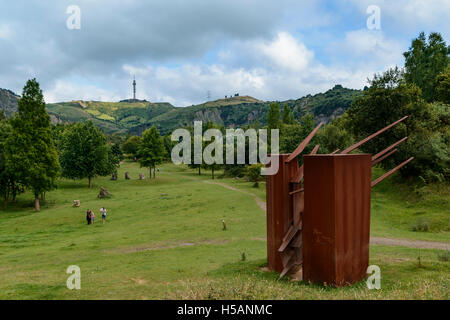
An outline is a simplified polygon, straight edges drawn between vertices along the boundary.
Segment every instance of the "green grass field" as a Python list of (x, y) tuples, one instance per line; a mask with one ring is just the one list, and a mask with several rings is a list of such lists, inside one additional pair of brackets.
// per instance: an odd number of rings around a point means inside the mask
[[(245, 192), (240, 192), (205, 182), (210, 180), (209, 171), (198, 177), (195, 170), (165, 164), (155, 180), (137, 180), (140, 171), (148, 176), (148, 170), (128, 162), (121, 165), (118, 181), (111, 181), (108, 177), (95, 179), (93, 189), (87, 189), (87, 181), (60, 180), (56, 191), (49, 192), (40, 212), (34, 213), (32, 197), (25, 193), (6, 210), (0, 210), (0, 299), (449, 299), (450, 285), (450, 269), (448, 252), (439, 250), (381, 246), (371, 246), (370, 263), (381, 266), (381, 290), (368, 290), (364, 282), (352, 286), (339, 289), (282, 279), (277, 281), (278, 275), (263, 269), (266, 263), (265, 215), (249, 192), (265, 200), (265, 186), (262, 182), (257, 190), (251, 183), (233, 179), (214, 180)], [(371, 230), (372, 236), (428, 240), (450, 243), (448, 187), (438, 186), (431, 190), (420, 189), (414, 192), (411, 186), (395, 184), (391, 177), (373, 190)], [(69, 290), (66, 286), (66, 267), (77, 264), (81, 269), (81, 290)], [(89, 208), (95, 212), (97, 222), (93, 225), (86, 225), (85, 212)], [(113, 196), (109, 199), (97, 199), (99, 186), (104, 186)], [(102, 225), (98, 209), (104, 205), (109, 212), (106, 224)], [(425, 232), (415, 232), (411, 229), (419, 220), (430, 228)], [(81, 200), (81, 208), (72, 208), (73, 200)], [(124, 171), (130, 172), (132, 180), (124, 180)], [(227, 230), (222, 230), (222, 219), (226, 220)]]

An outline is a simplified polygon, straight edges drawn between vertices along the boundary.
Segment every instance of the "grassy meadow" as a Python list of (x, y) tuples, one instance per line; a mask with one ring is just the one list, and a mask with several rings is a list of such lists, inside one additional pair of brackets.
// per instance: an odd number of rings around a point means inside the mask
[[(126, 161), (119, 169), (119, 181), (112, 181), (107, 177), (94, 179), (92, 189), (87, 189), (87, 181), (59, 180), (57, 189), (47, 194), (47, 199), (37, 214), (33, 210), (33, 200), (30, 194), (20, 195), (17, 203), (11, 203), (7, 210), (0, 210), (0, 299), (450, 299), (450, 268), (448, 251), (392, 246), (371, 246), (370, 263), (381, 267), (381, 290), (368, 290), (364, 282), (339, 289), (282, 279), (278, 281), (278, 274), (264, 270), (266, 262), (266, 216), (253, 197), (265, 198), (265, 183), (254, 189), (252, 183), (228, 178), (213, 181), (230, 186), (236, 190), (205, 182), (211, 181), (209, 171), (197, 176), (196, 170), (170, 164), (163, 165), (155, 180), (138, 180), (138, 174), (142, 172), (148, 177), (148, 170)], [(372, 194), (372, 236), (450, 242), (448, 187), (444, 185), (424, 188), (396, 184), (394, 176), (376, 187)], [(66, 267), (77, 264), (81, 269), (81, 290), (69, 290), (66, 286)], [(96, 213), (95, 225), (86, 225), (85, 212), (89, 208)], [(113, 195), (108, 199), (97, 199), (100, 185), (104, 187)], [(99, 210), (103, 205), (108, 209), (107, 223), (102, 225)], [(427, 225), (426, 231), (413, 231), (416, 225)], [(81, 208), (72, 208), (73, 199), (81, 201)], [(131, 174), (131, 180), (124, 180), (126, 170)], [(222, 231), (222, 219), (226, 221), (227, 230)], [(375, 170), (374, 175), (380, 175), (381, 171)]]

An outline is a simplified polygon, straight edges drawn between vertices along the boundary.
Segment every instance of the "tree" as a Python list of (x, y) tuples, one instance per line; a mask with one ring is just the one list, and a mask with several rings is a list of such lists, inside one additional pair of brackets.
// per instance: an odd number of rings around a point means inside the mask
[(79, 179), (88, 178), (88, 187), (91, 188), (91, 179), (97, 176), (106, 176), (115, 172), (117, 168), (119, 160), (113, 153), (110, 146), (106, 143), (106, 136), (94, 125), (92, 121), (82, 123), (78, 123), (67, 129), (64, 133), (60, 158), (60, 162), (62, 167), (62, 175), (67, 178), (74, 179)]
[(338, 149), (341, 151), (350, 146), (354, 143), (352, 135), (345, 129), (333, 123), (330, 123), (318, 132), (316, 136), (318, 143), (320, 146), (319, 153), (329, 153), (333, 152)]
[(263, 166), (262, 164), (258, 163), (257, 164), (253, 164), (247, 167), (247, 177), (248, 177), (250, 181), (254, 182), (254, 187), (258, 187), (258, 182), (261, 176), (261, 169)]
[(3, 110), (0, 110), (0, 193), (4, 200), (4, 207), (6, 209), (10, 191), (11, 177), (11, 173), (6, 166), (5, 143), (11, 133), (11, 128), (5, 117), (4, 118)]
[(137, 158), (138, 154), (139, 147), (141, 143), (141, 137), (137, 136), (132, 136), (128, 138), (122, 146), (122, 149), (124, 153), (130, 155), (133, 159), (136, 158)]
[(267, 115), (267, 125), (268, 123), (269, 135), (270, 133), (270, 129), (279, 129), (280, 127), (280, 108), (278, 103), (274, 102), (270, 104), (269, 109)]
[(423, 31), (417, 38), (413, 40), (410, 49), (404, 53), (405, 61), (405, 79), (407, 83), (415, 84), (421, 88), (424, 99), (429, 102), (435, 101), (437, 99), (436, 88), (436, 78), (438, 74), (444, 71), (450, 62), (450, 46), (447, 46), (441, 35), (434, 32), (429, 34), (428, 41)]
[(138, 160), (141, 166), (149, 168), (150, 178), (152, 169), (153, 169), (153, 176), (155, 179), (155, 166), (163, 161), (165, 153), (165, 149), (163, 140), (155, 126), (144, 131), (141, 143), (138, 150)]
[(289, 105), (285, 104), (283, 108), (282, 118), (282, 122), (285, 124), (294, 124), (295, 122), (294, 116), (290, 109)]
[(443, 102), (447, 104), (450, 104), (450, 66), (448, 66), (446, 70), (438, 75), (436, 79), (436, 88), (437, 100)]
[(409, 115), (408, 119), (360, 147), (362, 151), (373, 154), (380, 151), (406, 136), (410, 137), (408, 141), (398, 146), (399, 151), (380, 163), (383, 167), (389, 168), (411, 156), (416, 158), (399, 172), (404, 176), (420, 176), (426, 180), (441, 180), (448, 179), (449, 166), (448, 149), (449, 134), (448, 123), (448, 107), (427, 103), (421, 98), (421, 90), (416, 85), (407, 83), (403, 79), (399, 70), (392, 69), (376, 77), (371, 82), (370, 88), (354, 101), (353, 106), (347, 111), (350, 128), (357, 141), (364, 138), (404, 116)]
[(35, 201), (35, 212), (40, 210), (39, 196), (55, 187), (55, 180), (58, 176), (60, 171), (60, 166), (58, 162), (58, 155), (54, 145), (51, 127), (50, 118), (46, 111), (42, 92), (37, 81), (33, 79), (28, 80), (23, 90), (22, 98), (18, 102), (18, 111), (10, 121), (12, 130), (6, 142), (6, 165), (16, 176), (18, 182), (24, 186), (31, 189), (34, 195)]
[(123, 160), (124, 158), (123, 152), (122, 151), (120, 147), (117, 143), (115, 143), (111, 145), (111, 151), (113, 156), (117, 157), (117, 158), (119, 162)]

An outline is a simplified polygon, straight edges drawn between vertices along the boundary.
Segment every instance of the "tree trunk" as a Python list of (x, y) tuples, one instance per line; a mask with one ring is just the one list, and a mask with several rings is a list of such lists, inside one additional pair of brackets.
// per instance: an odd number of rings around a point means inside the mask
[(212, 169), (212, 178), (214, 181), (214, 167), (212, 167), (211, 171)]
[(152, 176), (151, 167), (149, 167), (149, 179), (152, 179)]
[(198, 170), (198, 174), (201, 175), (201, 168), (199, 164)]
[(155, 180), (156, 178), (156, 167), (153, 167), (153, 176)]
[(38, 194), (35, 194), (35, 211), (38, 211), (36, 212), (40, 211), (40, 207), (39, 198)]
[(9, 189), (7, 188), (4, 195), (4, 208), (6, 209), (8, 204), (9, 196)]
[(42, 192), (41, 195), (41, 199), (39, 200), (44, 201), (45, 201), (45, 192)]
[(17, 188), (14, 182), (12, 182), (12, 186), (11, 189), (12, 187), (11, 193), (12, 191), (12, 200), (15, 204), (16, 200), (17, 192)]
[(88, 177), (88, 188), (91, 188), (91, 177)]

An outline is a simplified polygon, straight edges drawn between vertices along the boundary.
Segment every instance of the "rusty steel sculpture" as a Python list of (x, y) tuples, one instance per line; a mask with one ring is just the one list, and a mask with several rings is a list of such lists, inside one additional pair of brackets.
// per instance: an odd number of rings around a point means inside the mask
[(349, 154), (355, 149), (406, 119), (406, 116), (342, 151), (337, 150), (330, 154), (317, 154), (320, 145), (315, 146), (311, 153), (303, 156), (303, 165), (299, 165), (298, 157), (324, 123), (320, 123), (291, 154), (271, 155), (279, 157), (280, 168), (276, 175), (266, 177), (267, 199), (267, 252), (269, 269), (279, 272), (282, 278), (285, 274), (301, 271), (303, 280), (337, 286), (349, 284), (362, 280), (366, 275), (369, 259), (370, 213), (370, 189), (411, 161), (412, 157), (371, 182), (371, 168), (397, 151), (396, 147), (407, 139), (407, 136), (373, 156), (369, 154)]

